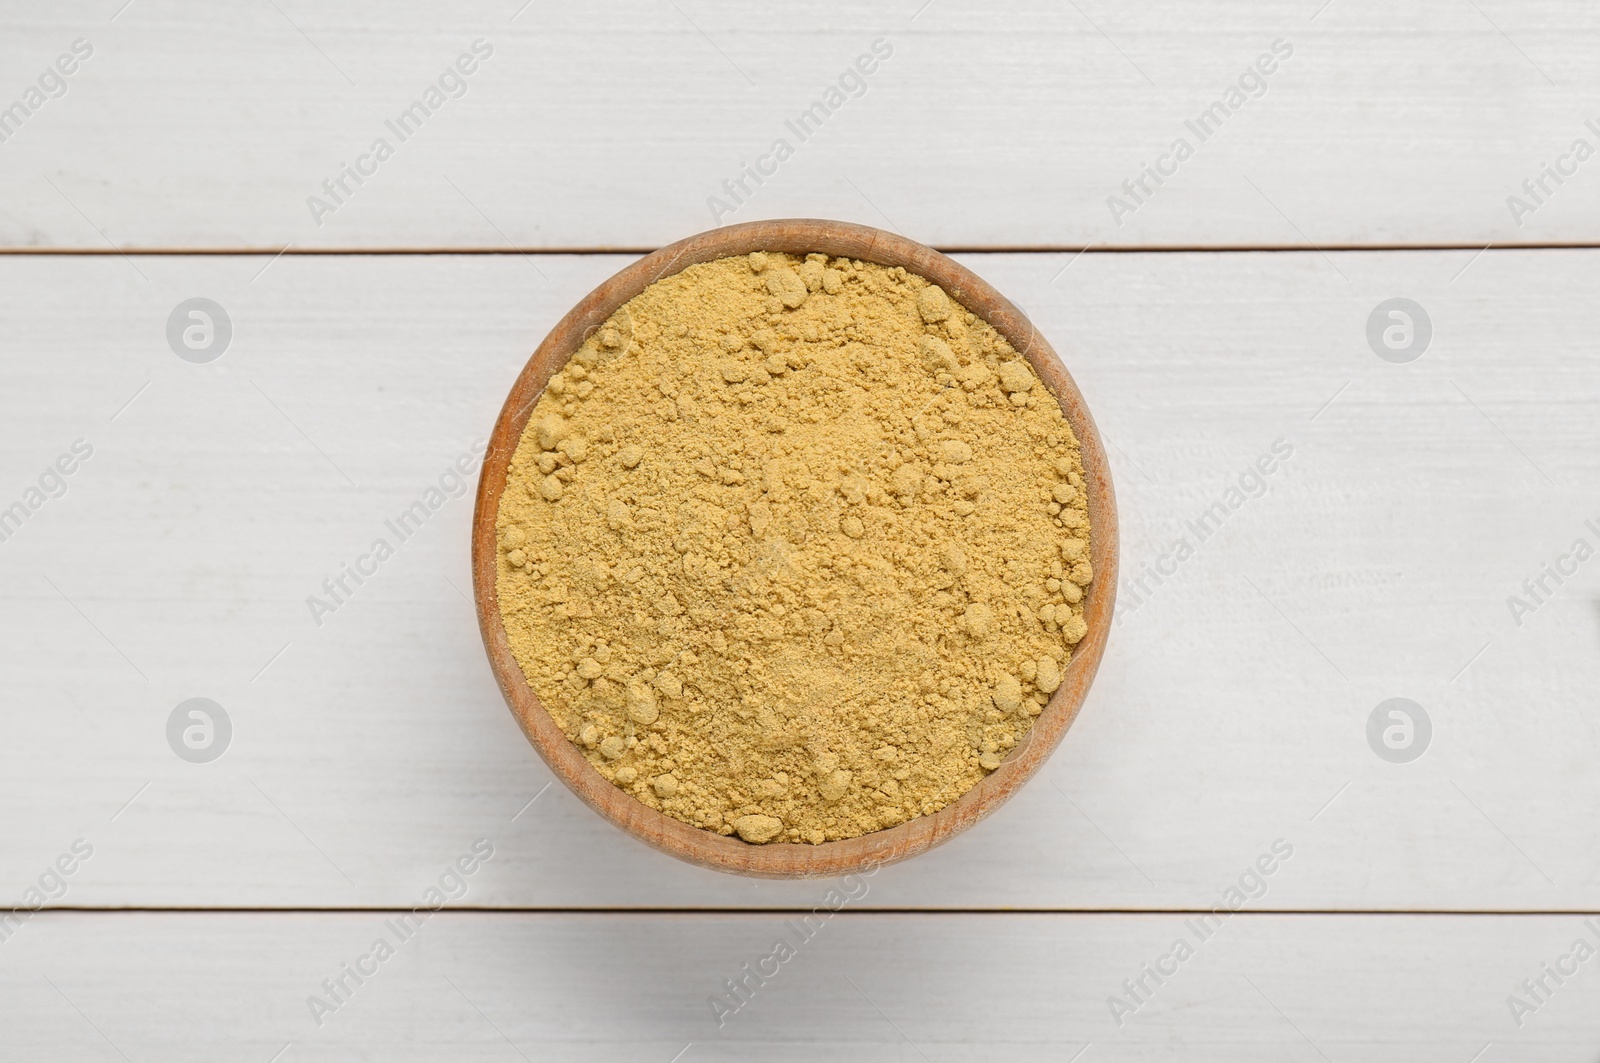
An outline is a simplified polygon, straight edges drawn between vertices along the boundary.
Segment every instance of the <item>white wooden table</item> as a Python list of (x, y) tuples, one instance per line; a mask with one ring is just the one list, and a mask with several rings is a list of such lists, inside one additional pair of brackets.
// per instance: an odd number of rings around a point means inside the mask
[[(1600, 952), (1600, 559), (1600, 361), (1594, 336), (1600, 224), (1600, 147), (1600, 11), (1577, 0), (1016, 3), (916, 0), (864, 7), (635, 0), (600, 10), (539, 0), (441, 4), (76, 0), (46, 8), (0, 3), (0, 139), (0, 889), (0, 1058), (8, 1060), (1102, 1060), (1595, 1060), (1600, 1034)], [(1064, 354), (1112, 447), (1126, 545), (1117, 630), (1082, 717), (1042, 775), (994, 817), (943, 848), (859, 883), (759, 883), (696, 870), (631, 842), (551, 782), (494, 690), (467, 597), (469, 498), (452, 496), (337, 612), (315, 623), (305, 601), (483, 438), (521, 362), (569, 305), (640, 252), (717, 223), (786, 216), (851, 218), (949, 249), (1024, 307)], [(168, 744), (169, 717), (188, 698), (212, 699), (232, 724), (224, 756), (195, 763)], [(232, 338), (214, 361), (179, 358), (167, 335), (174, 309), (200, 296), (223, 308)], [(1369, 717), (1392, 697), (1420, 705), (1432, 733), (1386, 759), (1369, 740)], [(764, 978), (774, 942), (833, 891), (841, 911)], [(1409, 352), (1369, 341), (1369, 319), (1393, 298), (1415, 303)], [(448, 908), (406, 934), (394, 925), (443, 882)], [(1291, 453), (1258, 483), (1248, 471), (1276, 446)]]

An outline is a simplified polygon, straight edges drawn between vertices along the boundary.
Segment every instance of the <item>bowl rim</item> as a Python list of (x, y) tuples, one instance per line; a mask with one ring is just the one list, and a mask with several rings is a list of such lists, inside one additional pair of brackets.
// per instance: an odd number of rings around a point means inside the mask
[[(638, 840), (690, 863), (725, 872), (768, 878), (830, 877), (874, 868), (928, 851), (994, 811), (1039, 770), (1076, 718), (1096, 674), (1110, 631), (1118, 573), (1118, 524), (1110, 468), (1101, 439), (1084, 398), (1054, 349), (1017, 307), (969, 269), (936, 250), (902, 236), (854, 223), (817, 219), (786, 219), (736, 224), (695, 234), (636, 260), (595, 288), (558, 321), (520, 371), (499, 413), (481, 467), (472, 526), (472, 570), (478, 621), (492, 671), (509, 707), (529, 741), (557, 778), (600, 815)], [(1080, 445), (1090, 519), (1090, 555), (1094, 575), (1083, 600), (1088, 632), (1075, 648), (1058, 687), (1025, 736), (994, 771), (940, 811), (857, 837), (819, 843), (752, 843), (687, 824), (643, 803), (603, 777), (559, 728), (528, 683), (511, 650), (499, 606), (497, 515), (511, 460), (536, 403), (553, 373), (618, 309), (650, 284), (695, 264), (760, 250), (804, 255), (813, 251), (907, 269), (942, 287), (957, 303), (990, 323), (1029, 362), (1058, 402)]]

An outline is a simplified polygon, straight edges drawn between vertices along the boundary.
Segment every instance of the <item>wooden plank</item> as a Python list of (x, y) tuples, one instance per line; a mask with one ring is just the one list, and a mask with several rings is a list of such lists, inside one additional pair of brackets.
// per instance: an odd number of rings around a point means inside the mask
[[(815, 915), (809, 941), (791, 927), (796, 915), (436, 915), (401, 943), (382, 914), (51, 914), (28, 927), (0, 951), (0, 997), (8, 1006), (0, 1037), (7, 1058), (64, 1060), (504, 1060), (723, 1059), (958, 1060), (1373, 1060), (1378, 1061), (1589, 1060), (1600, 1031), (1594, 964), (1571, 960), (1575, 940), (1596, 941), (1594, 927), (1575, 917), (1235, 916), (1202, 940), (1179, 916), (877, 915), (846, 910), (825, 920)], [(369, 972), (331, 1012), (314, 1011), (308, 1000), (348, 964)], [(1520, 984), (1559, 962), (1571, 972), (1517, 1023), (1507, 999), (1535, 1002)], [(1113, 1014), (1109, 1001), (1158, 962), (1170, 973), (1160, 983), (1147, 974), (1137, 1007)], [(748, 969), (767, 973), (721, 1014), (709, 1004)], [(392, 957), (373, 960), (377, 940), (391, 944)], [(1177, 941), (1190, 942), (1193, 955), (1175, 961)]]
[[(1591, 823), (1600, 798), (1589, 697), (1599, 677), (1595, 564), (1583, 565), (1517, 626), (1506, 600), (1600, 521), (1590, 306), (1600, 253), (1490, 253), (975, 255), (962, 260), (1024, 306), (1062, 352), (1112, 446), (1130, 578), (1188, 535), (1193, 553), (1147, 595), (1124, 586), (1118, 628), (1079, 722), (1041, 775), (996, 815), (940, 850), (883, 872), (869, 904), (893, 907), (1208, 908), (1279, 837), (1296, 849), (1253, 908), (1536, 910), (1600, 908)], [(95, 848), (58, 903), (93, 906), (366, 906), (403, 904), (476, 838), (497, 846), (471, 901), (485, 906), (768, 907), (810, 897), (811, 885), (748, 882), (686, 867), (630, 842), (549, 782), (494, 690), (466, 597), (469, 502), (453, 498), (320, 628), (305, 603), (485, 434), (517, 368), (558, 315), (626, 259), (601, 256), (147, 258), (61, 256), (0, 260), (0, 508), (12, 504), (80, 437), (95, 451), (0, 549), (0, 670), (10, 731), (0, 749), (0, 804), (9, 809), (0, 878), (16, 897), (80, 836)], [(219, 361), (196, 365), (174, 356), (163, 331), (175, 305), (200, 294), (228, 308), (234, 339)], [(1394, 365), (1368, 349), (1365, 324), (1378, 302), (1402, 294), (1427, 307), (1434, 338), (1419, 361)], [(180, 761), (165, 740), (169, 714), (191, 697), (215, 698), (232, 718), (232, 747), (212, 764)], [(1386, 763), (1367, 746), (1368, 715), (1393, 696), (1416, 700), (1433, 720), (1432, 747), (1413, 764)], [(1189, 528), (1281, 438), (1295, 448), (1253, 497), (1204, 537)]]
[[(1368, 0), (1063, 5), (1039, 0), (1009, 5), (1002, 18), (971, 0), (906, 0), (888, 8), (838, 10), (815, 0), (756, 10), (705, 2), (580, 5), (499, 3), (363, 5), (341, 13), (298, 2), (223, 8), (193, 0), (107, 1), (14, 12), (0, 47), (0, 104), (26, 96), (75, 40), (94, 49), (65, 81), (66, 92), (11, 123), (0, 153), (0, 246), (12, 248), (503, 248), (650, 248), (724, 221), (809, 215), (863, 221), (943, 247), (1249, 247), (1469, 245), (1600, 241), (1596, 175), (1567, 155), (1578, 138), (1597, 148), (1600, 16), (1581, 0), (1399, 6)], [(425, 94), (478, 39), (491, 54), (430, 102)], [(422, 97), (426, 119), (396, 132), (388, 125)], [(393, 155), (362, 160), (384, 138)], [(815, 102), (818, 123), (792, 129)], [(771, 170), (756, 184), (743, 167)], [(342, 169), (367, 168), (358, 185)]]

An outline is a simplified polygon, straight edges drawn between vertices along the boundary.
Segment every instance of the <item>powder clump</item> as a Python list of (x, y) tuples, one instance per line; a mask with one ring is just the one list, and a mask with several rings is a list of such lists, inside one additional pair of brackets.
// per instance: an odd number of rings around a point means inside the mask
[(513, 457), (499, 512), (499, 600), (514, 655), (546, 709), (599, 772), (637, 799), (682, 821), (754, 844), (846, 839), (940, 810), (1001, 765), (1052, 694), (1086, 629), (1082, 602), (1091, 578), (1087, 500), (1077, 439), (1033, 369), (995, 330), (938, 287), (902, 269), (825, 256), (759, 252), (692, 266), (647, 287), (594, 333), (546, 386)]

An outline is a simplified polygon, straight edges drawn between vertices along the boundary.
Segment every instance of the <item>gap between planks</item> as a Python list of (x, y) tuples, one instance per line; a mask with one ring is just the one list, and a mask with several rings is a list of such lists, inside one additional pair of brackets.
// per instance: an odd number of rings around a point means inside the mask
[[(937, 245), (934, 249), (945, 254), (1087, 254), (1202, 253), (1223, 254), (1339, 252), (1421, 252), (1509, 250), (1600, 250), (1600, 242), (1548, 242), (1393, 244), (1334, 243), (1315, 247), (1303, 244), (1218, 245), (1112, 245), (1088, 244), (992, 245), (970, 244)], [(509, 247), (489, 248), (473, 246), (394, 248), (371, 247), (321, 248), (88, 248), (0, 247), (0, 257), (51, 256), (109, 257), (114, 255), (143, 257), (262, 256), (385, 256), (620, 255), (646, 255), (659, 249), (649, 246), (579, 247)]]
[[(439, 913), (491, 915), (525, 915), (718, 916), (767, 916), (792, 915), (814, 910), (806, 907), (737, 908), (653, 907), (608, 908), (596, 907), (446, 907)], [(838, 910), (834, 914), (854, 917), (899, 916), (1185, 916), (1213, 914), (1214, 908), (1126, 909), (1054, 908), (856, 908)], [(1575, 917), (1600, 917), (1600, 910), (1568, 909), (1277, 909), (1273, 910), (1239, 910), (1231, 914), (1254, 917), (1295, 917), (1318, 916), (1359, 917), (1520, 917), (1524, 918)], [(360, 914), (391, 915), (413, 911), (405, 907), (237, 907), (64, 906), (39, 908), (36, 914), (57, 913), (96, 914), (263, 915)]]

